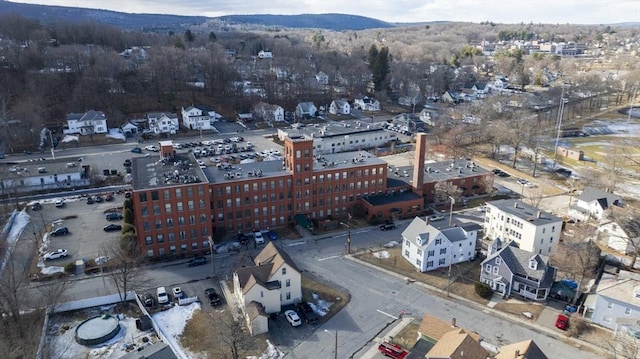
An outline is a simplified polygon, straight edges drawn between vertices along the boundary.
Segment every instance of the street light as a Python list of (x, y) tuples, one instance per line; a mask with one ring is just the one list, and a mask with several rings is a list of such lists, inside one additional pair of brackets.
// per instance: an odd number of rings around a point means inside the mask
[(451, 226), (452, 222), (452, 215), (453, 207), (455, 203), (455, 199), (451, 196), (448, 196), (451, 202), (450, 206), (449, 221), (449, 226)]
[(340, 222), (340, 224), (346, 226), (348, 230), (345, 245), (347, 253), (348, 254), (350, 254), (351, 239), (350, 232), (350, 225), (346, 223), (342, 222)]
[[(334, 359), (337, 359), (338, 357), (337, 347), (338, 343), (338, 332), (336, 329), (335, 333), (334, 348)], [(324, 328), (324, 332), (329, 333), (327, 334), (332, 334), (329, 330), (325, 329)]]
[(208, 236), (208, 243), (210, 247), (210, 255), (212, 267), (212, 278), (214, 278), (215, 280), (216, 274), (215, 268), (214, 253), (214, 241), (211, 236)]

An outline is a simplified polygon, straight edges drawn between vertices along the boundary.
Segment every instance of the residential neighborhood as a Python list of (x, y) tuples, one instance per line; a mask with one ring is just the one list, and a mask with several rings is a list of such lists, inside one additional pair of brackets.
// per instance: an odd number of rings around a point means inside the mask
[[(332, 30), (323, 26), (364, 21), (354, 14), (347, 21), (338, 14), (298, 15), (306, 27), (290, 26), (291, 15), (254, 15), (243, 18), (171, 17), (124, 14), (128, 27), (110, 25), (118, 16), (75, 15), (96, 20), (92, 24), (33, 18), (35, 12), (3, 12), (7, 5), (0, 4), (0, 215), (0, 309), (3, 313), (0, 340), (10, 357), (191, 358), (518, 358), (636, 358), (640, 352), (640, 225), (638, 86), (640, 75), (635, 65), (640, 45), (635, 24), (598, 25), (435, 22), (412, 24), (378, 22), (369, 28)], [(33, 4), (51, 15), (60, 10)]]

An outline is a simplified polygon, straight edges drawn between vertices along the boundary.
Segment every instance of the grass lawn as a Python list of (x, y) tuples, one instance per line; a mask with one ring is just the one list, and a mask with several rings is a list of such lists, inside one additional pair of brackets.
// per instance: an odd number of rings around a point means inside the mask
[(450, 293), (458, 295), (483, 305), (486, 305), (489, 301), (475, 294), (474, 284), (478, 281), (480, 269), (480, 260), (453, 265), (451, 269), (451, 286), (449, 283), (448, 268), (444, 268), (424, 273), (417, 272), (416, 269), (401, 256), (401, 248), (396, 248), (384, 249), (389, 253), (390, 257), (386, 259), (382, 259), (376, 258), (372, 253), (376, 251), (369, 251), (353, 256), (359, 259), (374, 265), (394, 272), (413, 280), (418, 281), (446, 291), (448, 284)]

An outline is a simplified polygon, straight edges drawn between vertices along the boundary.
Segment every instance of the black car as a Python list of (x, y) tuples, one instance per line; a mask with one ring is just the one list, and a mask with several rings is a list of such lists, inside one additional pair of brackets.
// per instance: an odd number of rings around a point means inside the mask
[(208, 288), (206, 289), (205, 290), (205, 294), (208, 299), (211, 306), (216, 306), (220, 305), (220, 297), (214, 288)]
[(104, 199), (101, 195), (97, 195), (95, 198), (95, 202), (97, 203), (101, 203), (105, 200)]
[(385, 230), (391, 230), (396, 228), (396, 225), (393, 223), (386, 223), (382, 225), (379, 228), (384, 231)]
[(189, 261), (188, 266), (191, 267), (207, 264), (207, 260), (206, 257), (198, 256)]
[(302, 302), (298, 305), (298, 309), (297, 311), (301, 320), (309, 324), (317, 323), (319, 319), (318, 315), (314, 312), (311, 306), (306, 302)]
[(50, 236), (54, 236), (65, 235), (69, 233), (69, 231), (67, 227), (60, 227), (53, 229), (49, 234)]
[(93, 197), (89, 196), (91, 197), (87, 197), (86, 203), (89, 204), (93, 204), (94, 202), (94, 201)]
[(36, 211), (41, 210), (42, 208), (42, 206), (40, 202), (36, 202), (31, 205), (31, 210)]
[(122, 226), (118, 224), (109, 224), (102, 228), (106, 232), (118, 231), (122, 229)]
[(105, 215), (106, 220), (111, 221), (117, 220), (121, 220), (123, 218), (122, 214), (121, 214), (117, 212), (110, 212)]

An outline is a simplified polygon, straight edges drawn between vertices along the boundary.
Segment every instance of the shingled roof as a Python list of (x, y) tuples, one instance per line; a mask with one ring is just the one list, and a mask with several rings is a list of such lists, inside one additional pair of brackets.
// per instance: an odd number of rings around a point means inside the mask
[(272, 276), (281, 268), (284, 263), (299, 272), (299, 270), (289, 255), (276, 247), (273, 242), (269, 242), (261, 252), (254, 259), (255, 266), (249, 267), (241, 268), (236, 271), (240, 286), (242, 289), (243, 293), (247, 293), (256, 283), (266, 288), (278, 288), (280, 285), (279, 281), (271, 281)]

